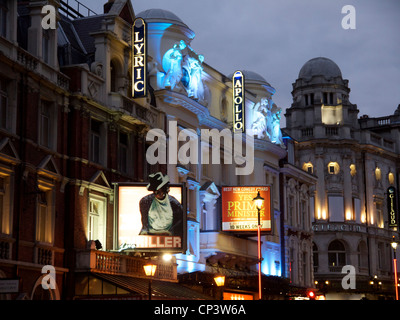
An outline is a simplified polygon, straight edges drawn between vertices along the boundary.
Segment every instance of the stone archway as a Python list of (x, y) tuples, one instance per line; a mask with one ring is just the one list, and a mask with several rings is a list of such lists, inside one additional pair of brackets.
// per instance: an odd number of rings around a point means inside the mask
[(32, 293), (30, 299), (33, 300), (60, 300), (60, 295), (59, 290), (57, 284), (55, 289), (44, 289), (42, 285), (42, 282), (43, 278), (47, 275), (41, 275), (37, 280), (32, 290)]

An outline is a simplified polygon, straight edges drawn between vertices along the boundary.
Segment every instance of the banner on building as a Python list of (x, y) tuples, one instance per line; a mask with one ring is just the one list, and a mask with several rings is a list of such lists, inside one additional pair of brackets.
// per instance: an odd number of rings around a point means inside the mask
[(256, 202), (252, 200), (257, 196), (259, 191), (264, 200), (260, 210), (260, 217), (261, 231), (271, 231), (271, 186), (238, 186), (236, 187), (222, 187), (222, 230), (225, 231), (242, 232), (257, 231), (258, 225), (258, 210), (256, 206)]
[(149, 185), (143, 184), (116, 184), (115, 190), (116, 196), (116, 210), (118, 219), (117, 226), (118, 230), (117, 235), (117, 250), (122, 251), (128, 251), (143, 252), (156, 251), (174, 253), (182, 253), (186, 251), (186, 222), (184, 192), (184, 186), (171, 184), (165, 198), (157, 201), (155, 192), (147, 190)]
[(396, 188), (394, 187), (389, 187), (387, 191), (387, 196), (388, 206), (387, 204), (388, 210), (388, 216), (389, 226), (390, 228), (394, 228), (398, 227), (397, 207), (397, 197)]
[(233, 132), (236, 133), (245, 132), (245, 96), (244, 81), (245, 81), (243, 73), (240, 71), (236, 71), (233, 76), (232, 80), (233, 96)]
[(133, 25), (132, 40), (132, 94), (133, 98), (137, 98), (146, 96), (147, 92), (147, 30), (145, 21), (141, 18), (136, 18)]

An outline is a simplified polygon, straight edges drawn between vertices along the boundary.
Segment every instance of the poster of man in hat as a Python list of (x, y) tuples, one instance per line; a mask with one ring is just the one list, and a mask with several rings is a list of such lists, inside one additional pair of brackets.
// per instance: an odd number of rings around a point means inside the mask
[(184, 191), (184, 186), (181, 184), (171, 184), (167, 175), (158, 172), (150, 175), (148, 184), (138, 183), (117, 183), (118, 237), (118, 242), (117, 246), (119, 251), (151, 251), (184, 252), (186, 249), (186, 225)]
[(174, 197), (168, 194), (170, 189), (169, 184), (169, 177), (160, 172), (149, 175), (150, 182), (147, 186), (147, 190), (154, 192), (142, 198), (139, 203), (140, 212), (141, 214), (142, 228), (139, 234), (142, 235), (181, 235), (182, 231), (182, 221), (183, 211), (181, 203)]

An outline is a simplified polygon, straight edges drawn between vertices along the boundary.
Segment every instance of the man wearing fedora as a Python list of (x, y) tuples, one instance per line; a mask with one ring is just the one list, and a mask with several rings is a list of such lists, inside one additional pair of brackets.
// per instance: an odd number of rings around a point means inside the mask
[(183, 216), (183, 209), (178, 200), (169, 194), (169, 177), (160, 172), (149, 175), (149, 183), (147, 186), (147, 190), (154, 192), (142, 198), (139, 203), (142, 223), (142, 228), (139, 234), (142, 235), (157, 235), (178, 236), (182, 236), (183, 228), (182, 222)]

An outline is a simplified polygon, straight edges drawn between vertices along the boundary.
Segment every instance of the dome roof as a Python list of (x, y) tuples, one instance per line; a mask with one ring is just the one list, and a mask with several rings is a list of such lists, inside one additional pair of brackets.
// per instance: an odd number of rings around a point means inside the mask
[(323, 57), (318, 57), (310, 60), (304, 64), (299, 73), (298, 79), (299, 78), (311, 79), (314, 76), (323, 76), (327, 79), (338, 77), (342, 77), (341, 71), (337, 64), (331, 60), (327, 58)]
[[(270, 86), (270, 85), (266, 80), (266, 79), (257, 73), (252, 71), (244, 70), (240, 70), (244, 76), (245, 80), (245, 82), (251, 83), (255, 83), (262, 84)], [(233, 77), (233, 73), (227, 77), (231, 79)]]
[(182, 26), (189, 29), (189, 27), (177, 16), (173, 13), (167, 10), (161, 9), (149, 9), (144, 11), (143, 11), (136, 15), (136, 17), (139, 17), (144, 19), (145, 21), (149, 23), (154, 22), (162, 22), (174, 24), (180, 26)]

